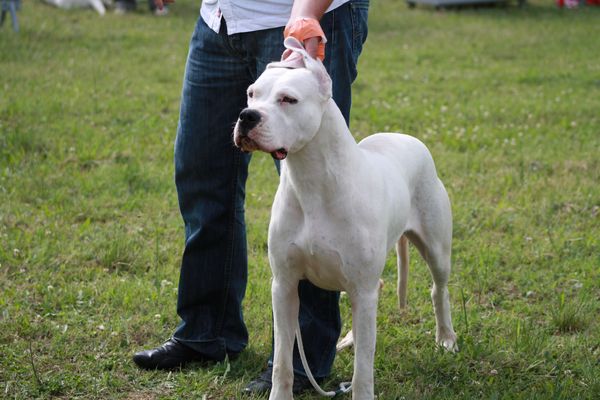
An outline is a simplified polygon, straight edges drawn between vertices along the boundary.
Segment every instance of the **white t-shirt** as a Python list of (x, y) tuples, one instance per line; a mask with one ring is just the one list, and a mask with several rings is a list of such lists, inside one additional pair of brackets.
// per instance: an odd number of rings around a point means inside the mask
[[(293, 0), (203, 0), (200, 13), (203, 19), (209, 27), (218, 33), (221, 25), (221, 20), (224, 16), (227, 24), (227, 30), (229, 35), (233, 34), (268, 29), (285, 26), (287, 24), (292, 8)], [(334, 0), (327, 11), (331, 11), (350, 0)]]

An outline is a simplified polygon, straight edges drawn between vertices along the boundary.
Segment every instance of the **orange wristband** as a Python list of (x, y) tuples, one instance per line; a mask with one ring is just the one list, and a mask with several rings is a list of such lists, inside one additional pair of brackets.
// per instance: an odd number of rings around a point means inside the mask
[(303, 42), (307, 39), (314, 37), (319, 37), (320, 39), (317, 52), (317, 57), (323, 62), (325, 55), (325, 44), (327, 41), (324, 33), (319, 23), (316, 19), (308, 18), (300, 18), (284, 29), (284, 38), (291, 36), (297, 39), (301, 42)]

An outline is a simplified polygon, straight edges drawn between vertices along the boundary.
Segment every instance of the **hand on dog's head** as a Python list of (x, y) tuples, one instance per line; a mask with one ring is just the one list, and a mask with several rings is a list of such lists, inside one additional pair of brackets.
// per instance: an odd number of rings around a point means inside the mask
[(301, 42), (295, 38), (290, 36), (285, 39), (284, 44), (286, 50), (283, 55), (281, 61), (275, 62), (268, 64), (267, 68), (286, 68), (290, 69), (305, 68), (312, 72), (315, 76), (319, 84), (319, 90), (328, 100), (332, 95), (332, 82), (323, 64), (320, 60), (311, 57), (303, 46)]

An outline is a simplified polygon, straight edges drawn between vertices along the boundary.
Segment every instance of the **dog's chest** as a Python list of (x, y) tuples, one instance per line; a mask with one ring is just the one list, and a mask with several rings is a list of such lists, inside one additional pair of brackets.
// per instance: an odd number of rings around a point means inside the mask
[(303, 278), (310, 280), (312, 283), (324, 289), (331, 290), (342, 290), (347, 277), (344, 271), (344, 263), (341, 254), (335, 249), (328, 247), (326, 243), (308, 242), (290, 243), (287, 254), (289, 266), (301, 272)]
[(346, 290), (350, 277), (355, 275), (355, 269), (365, 265), (366, 259), (372, 257), (373, 253), (372, 249), (366, 248), (369, 242), (366, 238), (367, 232), (358, 226), (332, 224), (324, 215), (319, 218), (305, 220), (287, 241), (289, 245), (286, 254), (286, 265), (300, 272), (302, 276), (321, 288), (329, 290)]

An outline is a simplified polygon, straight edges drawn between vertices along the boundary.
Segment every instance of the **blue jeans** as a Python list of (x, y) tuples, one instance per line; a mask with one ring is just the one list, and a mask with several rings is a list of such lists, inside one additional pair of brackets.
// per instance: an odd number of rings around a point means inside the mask
[[(185, 224), (185, 246), (181, 266), (177, 310), (182, 322), (173, 335), (176, 339), (212, 359), (223, 360), (226, 354), (240, 353), (247, 346), (248, 334), (242, 315), (242, 307), (247, 281), (247, 248), (244, 212), (245, 187), (251, 155), (242, 153), (232, 143), (232, 129), (240, 111), (246, 106), (246, 89), (262, 72), (268, 63), (279, 59), (284, 49), (282, 28), (264, 30), (227, 36), (224, 23), (218, 35), (199, 18), (191, 40), (184, 78), (179, 122), (175, 147), (175, 177), (181, 214)], [(351, 84), (356, 76), (356, 63), (367, 34), (368, 1), (353, 1), (326, 14), (320, 22), (328, 39), (324, 63), (333, 80), (333, 97), (348, 122), (351, 102)], [(335, 355), (335, 345), (340, 333), (339, 293), (322, 290), (303, 280), (299, 290), (301, 302), (300, 323), (308, 360), (315, 377), (324, 377), (329, 374)], [(299, 374), (304, 372), (296, 352), (294, 365)]]

